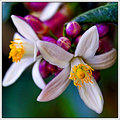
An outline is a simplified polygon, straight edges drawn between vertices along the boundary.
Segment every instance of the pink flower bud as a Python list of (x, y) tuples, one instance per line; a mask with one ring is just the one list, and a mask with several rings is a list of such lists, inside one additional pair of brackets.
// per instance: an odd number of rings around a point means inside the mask
[(48, 31), (48, 27), (45, 25), (43, 25), (45, 24), (36, 17), (31, 15), (28, 15), (23, 18), (30, 24), (31, 28), (32, 27), (39, 37), (41, 37), (41, 35), (46, 34)]
[(26, 22), (27, 22), (25, 18), (21, 16), (18, 16), (14, 15), (17, 17), (25, 21)]
[(56, 77), (62, 70), (62, 68), (57, 68), (57, 70), (54, 74)]
[(110, 51), (113, 47), (112, 41), (110, 37), (109, 36), (105, 36), (99, 40), (99, 47), (97, 51), (98, 54), (104, 53)]
[(39, 11), (43, 10), (43, 8), (49, 3), (45, 2), (25, 2), (24, 5), (31, 11)]
[(57, 71), (57, 67), (53, 65), (48, 63), (47, 68), (47, 70), (50, 71), (48, 72), (52, 74), (55, 73)]
[(74, 44), (77, 45), (82, 35), (80, 35), (75, 39)]
[(61, 47), (66, 50), (69, 50), (71, 47), (71, 41), (66, 37), (60, 37), (57, 41), (57, 45)]
[(98, 24), (96, 25), (98, 30), (99, 36), (99, 37), (103, 37), (104, 36), (108, 33), (109, 29), (109, 26), (106, 24)]
[(78, 23), (73, 21), (74, 22), (69, 22), (66, 27), (66, 31), (67, 35), (74, 38), (75, 37), (81, 32), (81, 27)]
[(40, 38), (44, 41), (50, 42), (56, 44), (57, 41), (53, 38), (48, 36), (43, 36)]
[(101, 54), (104, 53), (104, 48), (103, 41), (99, 40), (99, 47), (97, 51), (97, 53)]
[(43, 78), (45, 78), (49, 77), (50, 74), (48, 70), (47, 71), (47, 67), (48, 63), (44, 60), (40, 63), (39, 68), (40, 74), (41, 74)]
[(100, 71), (96, 70), (92, 72), (92, 74), (94, 78), (98, 83), (101, 77), (100, 72)]
[(55, 12), (57, 13), (50, 19), (44, 22), (45, 24), (46, 25), (50, 28), (53, 33), (58, 37), (61, 37), (62, 35), (64, 23), (67, 22), (68, 18), (66, 16), (59, 12)]

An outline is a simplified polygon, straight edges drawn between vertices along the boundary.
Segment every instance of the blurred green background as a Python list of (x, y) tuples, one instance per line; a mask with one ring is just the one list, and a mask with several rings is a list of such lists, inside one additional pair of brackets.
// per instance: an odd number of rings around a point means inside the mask
[[(73, 84), (71, 81), (71, 83), (62, 95), (61, 95), (56, 99), (49, 102), (37, 102), (37, 97), (40, 93), (41, 91), (35, 84), (32, 79), (31, 70), (32, 70), (32, 66), (31, 66), (24, 71), (24, 72), (16, 82), (12, 85), (8, 87), (3, 87), (2, 90), (2, 117), (5, 118), (10, 118), (8, 117), (17, 118), (23, 118), (23, 117), (27, 118), (31, 117), (35, 118), (44, 117), (42, 118), (55, 117), (59, 118), (70, 117), (86, 117), (84, 118), (93, 117), (118, 117), (118, 59), (116, 62), (111, 68), (101, 71), (101, 79), (98, 83), (100, 87), (103, 94), (104, 100), (104, 107), (103, 111), (100, 115), (91, 110), (87, 107), (85, 105), (79, 96), (78, 92), (76, 88)], [(22, 3), (5, 3), (5, 1), (2, 5), (2, 20), (3, 18), (2, 27), (2, 77), (4, 77), (5, 73), (9, 67), (12, 61), (8, 59), (9, 49), (9, 44), (13, 37), (14, 32), (16, 32), (16, 30), (10, 18), (10, 15), (15, 14), (15, 15), (24, 16), (28, 14), (29, 13)], [(84, 3), (85, 7), (83, 6), (82, 11), (86, 11), (95, 7), (96, 6), (105, 3)], [(117, 50), (118, 48), (118, 42), (117, 25), (115, 25), (116, 33), (115, 31), (114, 46)], [(51, 78), (50, 76), (47, 80), (45, 81), (49, 81)], [(84, 4), (82, 3), (81, 7)]]

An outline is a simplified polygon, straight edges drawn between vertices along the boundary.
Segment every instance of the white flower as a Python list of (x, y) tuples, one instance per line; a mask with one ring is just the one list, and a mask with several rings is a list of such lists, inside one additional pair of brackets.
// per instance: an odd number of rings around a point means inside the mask
[[(99, 46), (99, 39), (98, 32), (96, 26), (93, 26), (84, 33), (80, 39), (75, 51), (75, 54), (73, 55), (67, 52), (56, 45), (51, 43), (38, 41), (37, 42), (38, 49), (40, 50), (42, 55), (44, 59), (50, 63), (58, 66), (62, 68), (64, 68), (56, 77), (47, 84), (40, 94), (37, 99), (39, 101), (49, 101), (54, 99), (60, 95), (67, 87), (72, 79), (74, 82), (74, 86), (75, 84), (78, 88), (79, 93), (81, 98), (88, 107), (98, 113), (102, 112), (104, 102), (102, 94), (98, 85), (92, 75), (93, 68), (94, 69), (99, 70), (107, 68), (111, 66), (115, 63), (116, 56), (116, 51), (114, 48), (110, 51), (106, 53), (99, 55), (95, 55), (96, 52)], [(39, 80), (43, 81), (42, 79)]]
[[(35, 72), (34, 71), (35, 70), (34, 68), (38, 62), (39, 64), (43, 56), (40, 56), (42, 55), (37, 56), (38, 50), (36, 45), (36, 41), (40, 41), (36, 34), (33, 30), (30, 25), (29, 25), (20, 17), (19, 17), (12, 15), (12, 19), (17, 29), (20, 34), (16, 33), (15, 34), (13, 39), (15, 40), (13, 41), (11, 41), (11, 45), (10, 46), (11, 50), (9, 54), (9, 58), (12, 58), (13, 62), (12, 64), (6, 73), (3, 79), (3, 86), (8, 86), (12, 84), (16, 81), (26, 68), (32, 64), (36, 61), (36, 63), (33, 67), (33, 78), (34, 82), (37, 83), (37, 86), (41, 88), (41, 89), (45, 87), (45, 82), (41, 80), (38, 84), (38, 81), (37, 76), (41, 77), (39, 70)], [(22, 37), (23, 36), (25, 37)]]
[[(38, 50), (36, 45), (36, 41), (40, 41), (36, 34), (31, 27), (31, 26), (24, 21), (23, 18), (16, 16), (12, 15), (11, 17), (17, 29), (20, 34), (16, 33), (14, 35), (13, 40), (15, 41), (11, 41), (11, 45), (10, 46), (11, 50), (9, 56), (9, 58), (12, 58), (14, 63), (12, 63), (12, 64), (6, 73), (3, 80), (3, 86), (6, 87), (12, 84), (18, 79), (25, 69), (36, 61), (36, 62), (33, 67), (32, 74), (33, 79), (35, 83), (39, 88), (43, 89), (45, 86), (45, 82), (43, 80), (39, 81), (40, 77), (42, 79), (38, 68), (39, 68), (40, 61), (42, 60), (42, 56), (37, 56)], [(50, 19), (56, 12), (58, 9), (62, 4), (63, 3), (49, 3), (42, 12), (40, 18), (43, 21)], [(46, 12), (49, 12), (47, 11), (51, 11), (49, 15), (46, 16)], [(23, 36), (25, 37), (22, 37)]]

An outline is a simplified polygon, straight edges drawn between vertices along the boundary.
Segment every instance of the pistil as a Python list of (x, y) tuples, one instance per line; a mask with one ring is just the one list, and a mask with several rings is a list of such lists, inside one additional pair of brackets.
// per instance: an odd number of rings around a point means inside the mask
[(91, 79), (92, 77), (92, 71), (94, 71), (89, 65), (85, 64), (78, 64), (78, 65), (73, 67), (71, 73), (70, 71), (70, 75), (69, 79), (72, 79), (74, 81), (74, 85), (79, 87), (79, 90), (81, 88), (85, 81), (85, 83), (93, 83)]

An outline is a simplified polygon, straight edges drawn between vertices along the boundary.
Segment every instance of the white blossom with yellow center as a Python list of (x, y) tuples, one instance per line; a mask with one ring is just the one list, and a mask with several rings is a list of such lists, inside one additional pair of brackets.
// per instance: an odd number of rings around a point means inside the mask
[[(32, 70), (32, 76), (35, 83), (39, 88), (43, 89), (45, 86), (46, 85), (42, 78), (42, 77), (39, 71), (39, 65), (42, 59), (42, 57), (41, 55), (37, 56), (38, 49), (37, 48), (36, 42), (39, 41), (40, 41), (36, 34), (30, 25), (22, 18), (18, 16), (12, 15), (11, 17), (13, 21), (13, 22), (17, 29), (20, 34), (16, 33), (14, 34), (13, 41), (12, 40), (10, 45), (11, 46), (9, 46), (11, 50), (9, 54), (9, 58), (12, 58), (13, 63), (12, 64), (6, 73), (3, 79), (3, 86), (6, 87), (14, 83), (20, 76), (26, 68), (35, 62), (35, 63)], [(40, 19), (43, 21), (51, 19), (55, 14), (58, 9), (62, 4), (63, 3), (48, 3), (48, 5), (46, 6), (41, 14)], [(49, 16), (48, 13), (46, 16), (46, 12), (50, 11), (48, 12), (50, 12)], [(42, 40), (41, 43), (43, 42)]]
[[(40, 59), (41, 61), (42, 57), (41, 55), (37, 56), (38, 50), (36, 43), (36, 41), (39, 41), (39, 39), (36, 34), (30, 26), (25, 21), (20, 18), (16, 16), (12, 15), (12, 19), (16, 27), (21, 35), (17, 33), (14, 34), (13, 41), (9, 42), (12, 43), (8, 46), (10, 47), (9, 57), (8, 57), (9, 59), (12, 58), (12, 64), (6, 73), (3, 79), (3, 86), (6, 87), (12, 84), (16, 81), (26, 68), (35, 62), (39, 62), (40, 64)], [(36, 75), (38, 76), (39, 74), (39, 79), (41, 76), (38, 71), (36, 72), (34, 72), (33, 77), (34, 82), (38, 84), (36, 85), (41, 88), (44, 88), (45, 86), (45, 82), (43, 81), (37, 82)], [(23, 35), (24, 37), (20, 36)], [(35, 66), (34, 64), (33, 68)]]
[(100, 88), (99, 88), (97, 83), (92, 75), (92, 71), (94, 71), (94, 69), (99, 70), (108, 68), (114, 64), (116, 59), (117, 54), (115, 49), (114, 48), (108, 52), (100, 55), (95, 55), (96, 52), (99, 46), (99, 38), (97, 28), (96, 26), (93, 26), (84, 33), (80, 39), (75, 51), (75, 54), (73, 55), (70, 54), (64, 50), (61, 50), (61, 48), (54, 44), (46, 42), (42, 43), (39, 40), (37, 43), (38, 48), (41, 52), (41, 53), (45, 60), (46, 60), (50, 63), (58, 66), (62, 68), (64, 68), (56, 77), (47, 84), (40, 94), (37, 99), (39, 101), (49, 101), (54, 99), (57, 97), (66, 89), (70, 82), (72, 80), (74, 84), (78, 89), (81, 98), (88, 107), (98, 113), (102, 112), (104, 102), (102, 94)]

